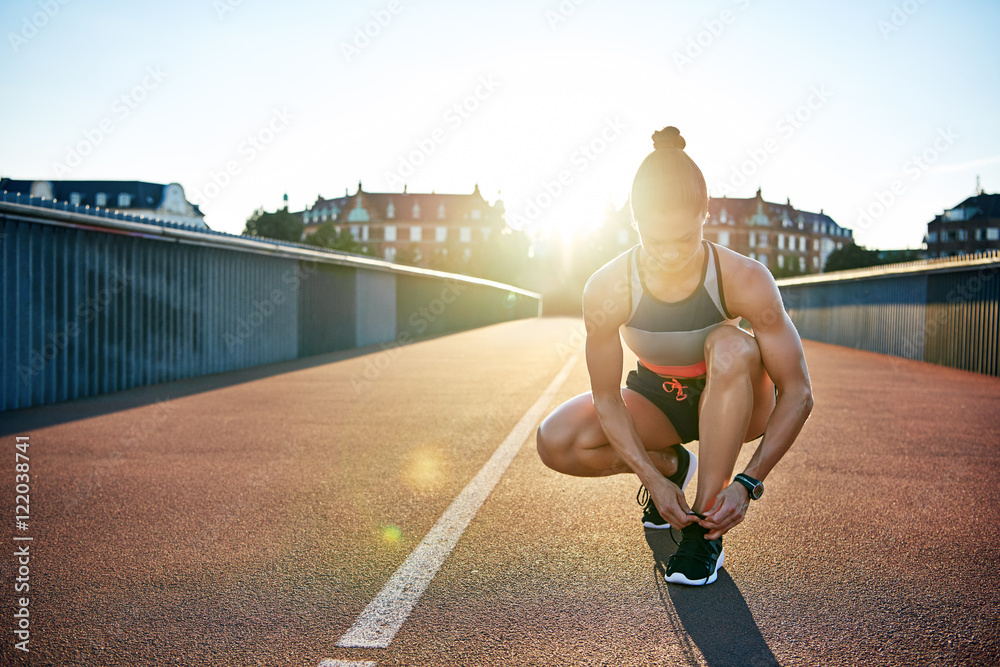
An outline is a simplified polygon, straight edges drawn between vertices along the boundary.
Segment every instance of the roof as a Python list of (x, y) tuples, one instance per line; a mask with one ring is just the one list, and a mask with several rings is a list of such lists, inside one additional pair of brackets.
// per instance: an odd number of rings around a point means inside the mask
[[(107, 202), (103, 207), (120, 208), (156, 209), (161, 203), (166, 185), (151, 182), (133, 181), (49, 180), (45, 179), (33, 180), (19, 180), (4, 178), (0, 180), (0, 191), (5, 191), (30, 195), (33, 183), (46, 182), (51, 184), (53, 198), (62, 201), (69, 201), (71, 193), (79, 193), (81, 206), (97, 206), (96, 199), (97, 192), (107, 194)], [(118, 194), (129, 194), (131, 203), (126, 207), (117, 206)], [(192, 204), (197, 216), (203, 215), (197, 205)]]
[[(430, 222), (440, 220), (438, 213), (439, 207), (444, 206), (447, 220), (470, 219), (473, 210), (481, 211), (481, 221), (500, 221), (504, 209), (501, 200), (491, 205), (484, 199), (477, 185), (471, 194), (412, 193), (405, 191), (401, 193), (375, 193), (363, 191), (360, 182), (357, 193), (329, 199), (319, 196), (314, 204), (307, 210), (311, 212), (326, 212), (331, 215), (336, 214), (339, 222), (347, 222), (351, 211), (359, 207), (366, 210), (370, 221), (377, 222), (390, 219), (409, 221), (415, 220)], [(393, 216), (389, 216), (390, 204), (393, 208)], [(307, 211), (298, 211), (295, 215), (302, 215)], [(417, 216), (413, 215), (415, 205)]]
[(789, 201), (785, 204), (778, 204), (764, 201), (759, 190), (757, 196), (752, 198), (709, 198), (709, 211), (714, 222), (719, 222), (721, 211), (725, 210), (729, 216), (739, 220), (745, 220), (757, 214), (758, 202), (761, 206), (762, 212), (772, 219), (782, 220), (786, 217), (793, 222), (797, 222), (801, 218), (804, 223), (828, 224), (838, 228), (844, 229), (829, 216), (821, 211), (817, 213), (796, 209)]
[(963, 220), (988, 219), (995, 219), (1000, 218), (1000, 194), (992, 194), (980, 193), (980, 194), (969, 197), (959, 204), (947, 210), (943, 213), (935, 217), (932, 222), (938, 222), (943, 220), (948, 211), (964, 210), (973, 214), (962, 218)]

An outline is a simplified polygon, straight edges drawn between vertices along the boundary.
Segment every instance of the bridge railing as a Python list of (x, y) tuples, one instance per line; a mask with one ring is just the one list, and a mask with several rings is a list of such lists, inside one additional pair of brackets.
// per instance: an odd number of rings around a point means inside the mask
[(983, 254), (927, 260), (777, 280), (788, 313), (802, 337), (996, 376), (1000, 376), (1000, 252), (992, 251)]
[(0, 333), (0, 412), (375, 344), (388, 348), (424, 336), (467, 329), (541, 313), (541, 295), (491, 281), (398, 265), (388, 262), (296, 244), (191, 229), (178, 224), (17, 195), (1, 195), (0, 200), (0, 303), (3, 315)]

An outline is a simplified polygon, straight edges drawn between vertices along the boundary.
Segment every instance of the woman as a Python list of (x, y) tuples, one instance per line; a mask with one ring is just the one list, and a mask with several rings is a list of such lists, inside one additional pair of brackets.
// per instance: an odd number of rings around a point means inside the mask
[[(708, 190), (702, 172), (684, 151), (686, 142), (675, 127), (668, 127), (653, 134), (654, 149), (640, 165), (631, 190), (632, 215), (641, 243), (604, 266), (591, 277), (584, 290), (584, 318), (587, 325), (586, 355), (592, 390), (561, 405), (541, 423), (537, 436), (538, 452), (545, 465), (569, 475), (588, 476), (636, 473), (646, 494), (645, 527), (682, 529), (679, 551), (668, 560), (666, 581), (691, 585), (713, 584), (724, 561), (722, 535), (743, 520), (751, 498), (760, 498), (764, 479), (794, 441), (813, 406), (810, 383), (799, 336), (784, 311), (778, 288), (766, 267), (742, 255), (703, 240), (702, 227), (708, 216)], [(698, 463), (682, 444), (698, 439), (701, 459), (694, 505), (689, 507), (683, 492)], [(744, 472), (731, 478), (741, 445), (764, 435)], [(637, 369), (629, 373), (625, 388), (621, 387), (623, 357), (622, 338), (639, 359)], [(737, 326), (743, 317), (751, 324), (752, 334)]]

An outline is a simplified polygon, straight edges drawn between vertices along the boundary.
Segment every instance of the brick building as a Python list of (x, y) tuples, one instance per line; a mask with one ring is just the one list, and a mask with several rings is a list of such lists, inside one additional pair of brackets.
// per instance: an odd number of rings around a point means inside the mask
[[(704, 227), (704, 238), (727, 247), (758, 261), (776, 272), (820, 273), (830, 253), (846, 244), (854, 243), (851, 230), (840, 226), (822, 211), (815, 213), (795, 209), (788, 200), (784, 205), (765, 201), (759, 188), (754, 198), (741, 199), (724, 197), (709, 199), (709, 218)], [(617, 241), (621, 251), (638, 242), (638, 237), (631, 227), (630, 207), (627, 203), (622, 209), (613, 214), (617, 231)]]
[(477, 184), (472, 194), (409, 193), (405, 187), (402, 193), (375, 193), (363, 191), (360, 181), (357, 192), (333, 199), (318, 197), (314, 204), (303, 211), (295, 212), (304, 222), (304, 237), (314, 233), (322, 223), (332, 221), (338, 231), (350, 233), (356, 241), (371, 248), (377, 255), (393, 262), (403, 250), (414, 264), (427, 266), (434, 256), (458, 252), (464, 260), (470, 257), (473, 245), (487, 242), (505, 226), (504, 208), (501, 200), (491, 205), (483, 198)]
[(1000, 195), (980, 193), (968, 198), (956, 206), (943, 212), (928, 223), (925, 240), (927, 247), (927, 257), (932, 258), (972, 254), (978, 251), (1000, 249)]

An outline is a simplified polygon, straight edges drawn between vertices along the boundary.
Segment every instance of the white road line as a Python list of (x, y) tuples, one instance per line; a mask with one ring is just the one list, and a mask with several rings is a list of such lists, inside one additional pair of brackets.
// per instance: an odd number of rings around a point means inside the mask
[(362, 612), (354, 624), (336, 643), (340, 647), (386, 648), (410, 614), (413, 608), (464, 532), (470, 522), (533, 430), (556, 393), (563, 385), (579, 356), (578, 352), (570, 359), (532, 407), (528, 410), (486, 463), (456, 498), (416, 548), (392, 576), (382, 590)]

